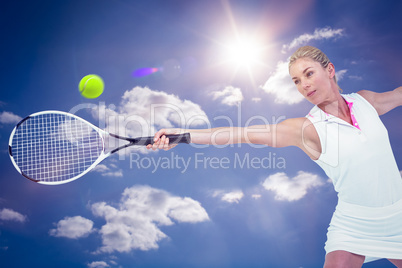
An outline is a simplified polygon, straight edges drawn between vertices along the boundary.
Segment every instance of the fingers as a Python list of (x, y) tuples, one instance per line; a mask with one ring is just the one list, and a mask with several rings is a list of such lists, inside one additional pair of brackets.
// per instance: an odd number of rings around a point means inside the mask
[(153, 144), (149, 144), (145, 147), (149, 150), (150, 149), (154, 150), (158, 149), (159, 146), (163, 146), (162, 140), (163, 137), (163, 141), (164, 143), (166, 140), (166, 138), (164, 135), (166, 132), (166, 130), (164, 129), (162, 129), (155, 133), (154, 138), (154, 142)]
[(167, 134), (176, 134), (180, 133), (180, 129), (161, 129), (155, 133), (154, 138), (154, 143), (146, 146), (147, 149), (157, 150), (158, 149), (168, 150), (173, 148), (178, 145), (176, 144), (169, 144), (169, 138), (166, 137)]
[(166, 145), (167, 147), (169, 143), (169, 139), (165, 137), (167, 136), (163, 135), (160, 139), (160, 141), (157, 147), (157, 149), (164, 149)]
[(176, 145), (169, 145), (169, 138), (168, 138), (164, 135), (160, 136), (162, 137), (157, 137), (159, 138), (155, 140), (157, 141), (152, 144), (147, 145), (146, 148), (149, 149), (155, 150), (159, 149), (168, 150), (174, 147)]
[(154, 138), (154, 143), (158, 142), (161, 138), (163, 135), (167, 134), (166, 131), (167, 133), (166, 129), (161, 129), (155, 133)]

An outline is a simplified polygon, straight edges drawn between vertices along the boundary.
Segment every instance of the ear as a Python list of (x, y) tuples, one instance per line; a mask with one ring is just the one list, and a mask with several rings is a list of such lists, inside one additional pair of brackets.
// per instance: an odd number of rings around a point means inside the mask
[(327, 67), (328, 73), (331, 79), (335, 76), (335, 68), (333, 64), (331, 63), (329, 63)]

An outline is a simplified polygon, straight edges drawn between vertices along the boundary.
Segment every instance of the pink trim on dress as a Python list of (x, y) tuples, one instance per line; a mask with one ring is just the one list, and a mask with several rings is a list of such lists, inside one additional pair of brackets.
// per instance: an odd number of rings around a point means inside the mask
[(349, 108), (350, 112), (351, 119), (354, 127), (359, 128), (357, 129), (361, 130), (359, 125), (355, 117), (353, 111), (352, 113), (353, 102), (349, 102), (345, 99), (346, 102)]

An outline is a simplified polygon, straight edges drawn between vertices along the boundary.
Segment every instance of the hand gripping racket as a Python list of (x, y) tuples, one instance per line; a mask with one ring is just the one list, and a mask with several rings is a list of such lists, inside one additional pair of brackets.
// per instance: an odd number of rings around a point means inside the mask
[[(86, 174), (107, 157), (116, 152), (124, 148), (135, 145), (140, 145), (144, 146), (154, 143), (154, 137), (148, 137), (128, 138), (109, 133), (97, 127), (77, 116), (65, 112), (55, 111), (44, 111), (30, 115), (19, 122), (13, 130), (10, 136), (9, 143), (9, 153), (12, 162), (17, 170), (25, 177), (31, 180), (42, 184), (55, 185), (70, 182), (79, 178)], [(109, 136), (115, 138), (127, 141), (125, 145), (116, 148), (108, 152), (105, 152), (105, 141)], [(175, 135), (165, 135), (169, 139), (169, 143), (190, 143), (190, 133)]]

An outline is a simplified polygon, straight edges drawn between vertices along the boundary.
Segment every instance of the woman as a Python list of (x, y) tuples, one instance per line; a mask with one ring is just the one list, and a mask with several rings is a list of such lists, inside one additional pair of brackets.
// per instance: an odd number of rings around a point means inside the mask
[(192, 143), (224, 145), (234, 143), (246, 143), (263, 144), (274, 147), (296, 146), (303, 150), (311, 159), (321, 166), (333, 183), (339, 199), (327, 233), (327, 241), (325, 245), (326, 255), (324, 267), (361, 267), (363, 263), (386, 257), (397, 267), (402, 268), (402, 180), (391, 148), (386, 130), (379, 117), (402, 104), (402, 87), (383, 93), (377, 93), (365, 90), (342, 96), (335, 75), (335, 68), (324, 53), (317, 48), (306, 46), (298, 49), (292, 56), (289, 63), (289, 72), (299, 92), (315, 106), (306, 117), (289, 119), (275, 125), (253, 126), (245, 128), (221, 128), (198, 130), (176, 129), (162, 129), (155, 134), (155, 143), (146, 148), (151, 149), (169, 149), (174, 147), (164, 135), (190, 132)]

